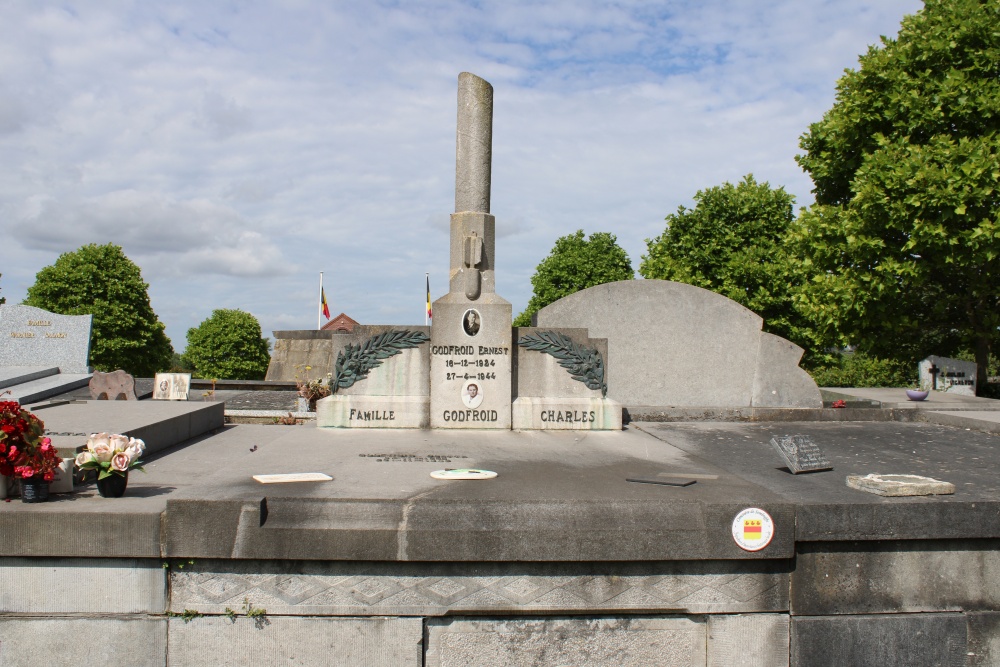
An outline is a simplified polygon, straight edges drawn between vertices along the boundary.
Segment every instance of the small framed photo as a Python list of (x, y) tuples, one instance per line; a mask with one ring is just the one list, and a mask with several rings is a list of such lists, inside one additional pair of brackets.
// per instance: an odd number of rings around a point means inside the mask
[(176, 400), (187, 401), (189, 396), (191, 375), (178, 373), (160, 373), (155, 375), (154, 381), (153, 400)]

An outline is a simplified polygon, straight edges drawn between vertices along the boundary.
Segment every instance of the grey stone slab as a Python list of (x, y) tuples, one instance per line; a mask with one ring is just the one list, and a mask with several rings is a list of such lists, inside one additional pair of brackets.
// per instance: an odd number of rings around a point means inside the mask
[(59, 370), (58, 366), (14, 366), (4, 367), (0, 366), (0, 389), (3, 389), (34, 380), (58, 374)]
[(5, 304), (0, 306), (0, 366), (58, 366), (63, 373), (89, 373), (89, 355), (92, 315), (64, 315), (52, 313), (32, 306)]
[(613, 665), (620, 667), (647, 667), (651, 665), (666, 667), (705, 667), (706, 623), (697, 619), (664, 617), (628, 618), (606, 618), (524, 619), (488, 619), (470, 618), (434, 619), (428, 622), (426, 667), (529, 667), (535, 665), (571, 665), (582, 667)]
[(151, 559), (13, 558), (0, 558), (0, 612), (19, 614), (86, 613), (109, 614), (144, 613), (162, 613), (166, 608), (166, 574), (159, 560)]
[(708, 667), (789, 667), (789, 616), (785, 614), (744, 614), (742, 615), (713, 615), (708, 618)]
[[(1000, 477), (997, 473), (994, 436), (924, 423), (848, 423), (797, 422), (743, 424), (735, 423), (631, 424), (690, 454), (771, 491), (796, 506), (796, 538), (801, 541), (833, 541), (897, 539), (1000, 537)], [(843, 483), (847, 474), (867, 474), (873, 470), (894, 470), (948, 480), (956, 486), (955, 495), (911, 498), (884, 498), (851, 490)], [(792, 431), (822, 442), (824, 451), (836, 470), (836, 474), (789, 475), (776, 459), (769, 440)]]
[[(611, 282), (578, 292), (541, 309), (534, 318), (535, 327), (587, 328), (590, 336), (608, 339), (608, 396), (627, 406), (719, 407), (726, 408), (751, 407), (754, 396), (768, 396), (768, 406), (782, 405), (781, 400), (794, 400), (793, 406), (822, 407), (820, 393), (795, 368), (796, 355), (770, 339), (761, 356), (761, 318), (739, 304), (713, 292), (686, 284), (657, 280)], [(808, 388), (807, 397), (801, 395)]]
[(296, 562), (196, 559), (193, 565), (171, 571), (171, 610), (177, 613), (190, 608), (206, 614), (223, 614), (226, 607), (236, 608), (247, 595), (274, 614), (287, 615), (379, 616), (384, 615), (435, 616), (466, 613), (471, 614), (648, 613), (668, 610), (679, 613), (713, 614), (787, 611), (788, 563), (783, 561), (686, 561), (643, 563), (394, 563), (307, 561)]
[(791, 342), (767, 332), (761, 332), (759, 356), (754, 381), (751, 405), (757, 407), (822, 408), (822, 398), (818, 387), (810, 375), (797, 366), (805, 350)]
[(966, 613), (968, 627), (967, 646), (968, 667), (992, 667), (1000, 663), (1000, 613), (996, 612)]
[(924, 422), (966, 429), (995, 434), (1000, 433), (1000, 411), (949, 411), (921, 412), (918, 419)]
[(985, 611), (997, 609), (1000, 604), (1000, 540), (909, 540), (842, 543), (799, 543), (795, 569), (791, 581), (791, 612), (796, 615), (853, 614), (966, 610)]
[[(745, 552), (736, 545), (731, 535), (731, 521), (746, 505), (731, 503), (707, 504), (670, 500), (670, 492), (655, 488), (639, 490), (651, 496), (645, 501), (575, 501), (422, 499), (406, 503), (383, 500), (326, 500), (311, 498), (270, 498), (254, 501), (167, 500), (166, 549), (169, 556), (309, 559), (318, 558), (427, 561), (582, 560), (655, 560), (675, 558), (711, 558), (742, 559), (790, 557), (793, 549), (794, 515), (791, 506), (758, 502), (772, 516), (777, 527), (771, 545), (758, 552)], [(311, 489), (289, 489), (288, 493), (326, 493)], [(202, 528), (210, 520), (217, 529), (207, 534)]]
[[(201, 667), (207, 664), (219, 667), (243, 667), (247, 665), (278, 665), (282, 664), (323, 667), (334, 665), (346, 667), (422, 667), (422, 623), (420, 618), (381, 618), (347, 619), (297, 617), (278, 617), (269, 615), (258, 619), (215, 617), (196, 618), (187, 623), (177, 617), (169, 619), (169, 667)], [(260, 608), (256, 601), (250, 600), (253, 606)]]
[[(0, 515), (0, 556), (127, 557), (156, 558), (161, 555), (161, 519), (159, 510), (147, 507), (143, 510), (128, 512), (114, 511), (105, 499), (96, 500), (86, 508), (80, 506), (80, 495), (76, 492), (52, 497), (49, 502), (36, 504), (10, 503)], [(134, 493), (131, 483), (128, 493)]]
[(5, 667), (36, 667), (41, 664), (55, 667), (68, 667), (82, 665), (99, 665), (103, 667), (166, 667), (167, 621), (161, 618), (34, 618), (0, 617), (0, 663)]
[(894, 497), (936, 495), (949, 495), (955, 493), (955, 486), (950, 483), (920, 475), (871, 473), (867, 475), (849, 475), (846, 480), (847, 487), (881, 496)]
[(790, 666), (795, 667), (841, 667), (848, 665), (855, 667), (962, 667), (966, 665), (967, 630), (965, 615), (957, 614), (889, 614), (864, 616), (793, 617), (791, 623), (791, 647)]
[(23, 405), (27, 405), (53, 397), (57, 396), (81, 387), (86, 387), (91, 377), (89, 374), (73, 373), (62, 373), (41, 378), (6, 388), (11, 393), (5, 398), (17, 401)]
[[(141, 439), (147, 444), (147, 456), (222, 427), (224, 423), (224, 404), (207, 402), (99, 401), (36, 408), (36, 414), (44, 423), (47, 431), (53, 433), (73, 433), (86, 434), (100, 432), (120, 433)], [(80, 445), (87, 439), (85, 434)]]

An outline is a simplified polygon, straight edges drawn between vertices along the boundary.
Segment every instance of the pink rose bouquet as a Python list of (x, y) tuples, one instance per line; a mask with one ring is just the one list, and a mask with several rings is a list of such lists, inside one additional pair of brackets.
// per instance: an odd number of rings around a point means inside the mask
[(57, 454), (49, 438), (44, 436), (44, 424), (32, 413), (23, 409), (17, 401), (2, 401), (0, 405), (0, 475), (12, 476), (26, 480), (43, 480), (50, 483), (54, 478), (55, 472), (62, 460)]
[(76, 458), (76, 465), (83, 470), (98, 470), (98, 479), (103, 479), (114, 474), (125, 476), (130, 469), (137, 469), (144, 472), (140, 458), (145, 450), (145, 444), (140, 440), (117, 434), (99, 433), (90, 435), (86, 445), (86, 450), (80, 453)]

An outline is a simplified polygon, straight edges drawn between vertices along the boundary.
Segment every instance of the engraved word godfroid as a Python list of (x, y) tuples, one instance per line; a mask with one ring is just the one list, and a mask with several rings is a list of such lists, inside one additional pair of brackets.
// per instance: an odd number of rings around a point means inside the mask
[(494, 422), (498, 420), (498, 412), (495, 410), (447, 410), (443, 412), (443, 421), (460, 422)]

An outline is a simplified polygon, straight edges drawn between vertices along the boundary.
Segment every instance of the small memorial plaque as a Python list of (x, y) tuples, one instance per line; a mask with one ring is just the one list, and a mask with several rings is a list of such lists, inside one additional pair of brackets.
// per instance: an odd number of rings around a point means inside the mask
[(442, 480), (483, 480), (492, 479), (497, 477), (497, 473), (493, 471), (476, 469), (447, 469), (434, 471), (430, 474), (432, 478)]
[(332, 477), (322, 473), (292, 473), (290, 474), (268, 474), (254, 475), (253, 479), (264, 484), (281, 483), (331, 481)]
[(155, 375), (154, 389), (152, 398), (155, 400), (180, 400), (184, 401), (188, 400), (191, 374), (171, 374), (159, 373)]
[(795, 435), (771, 438), (770, 443), (782, 457), (793, 474), (829, 470), (833, 469), (831, 462), (827, 459), (818, 446), (807, 436)]

